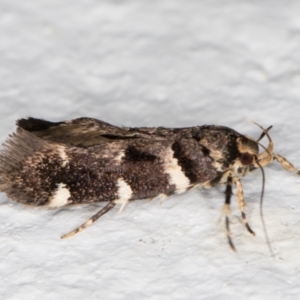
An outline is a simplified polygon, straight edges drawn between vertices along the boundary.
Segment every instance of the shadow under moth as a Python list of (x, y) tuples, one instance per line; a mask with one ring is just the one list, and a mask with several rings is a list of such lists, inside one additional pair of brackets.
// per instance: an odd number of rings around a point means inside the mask
[[(120, 203), (121, 211), (128, 202), (140, 199), (148, 199), (182, 193), (194, 187), (209, 188), (222, 184), (226, 185), (224, 211), (227, 236), (231, 248), (235, 250), (231, 237), (229, 225), (230, 217), (230, 204), (232, 193), (232, 186), (236, 186), (236, 198), (243, 222), (250, 233), (255, 234), (248, 224), (244, 210), (246, 204), (244, 198), (241, 177), (254, 170), (263, 167), (276, 160), (286, 169), (300, 175), (299, 171), (282, 156), (273, 152), (273, 144), (268, 132), (272, 127), (265, 129), (257, 124), (262, 131), (261, 136), (256, 140), (223, 126), (208, 125), (185, 128), (144, 127), (138, 128), (119, 127), (91, 118), (80, 118), (63, 122), (53, 122), (32, 118), (17, 120), (17, 130), (6, 140), (0, 153), (0, 191), (6, 193), (9, 198), (23, 204), (53, 208), (76, 204), (84, 204), (102, 202), (109, 202), (86, 222), (74, 230), (62, 236), (62, 238), (70, 237), (90, 225), (103, 215)], [(268, 139), (268, 146), (264, 147), (259, 142), (265, 135)], [(264, 150), (259, 154), (259, 144)]]

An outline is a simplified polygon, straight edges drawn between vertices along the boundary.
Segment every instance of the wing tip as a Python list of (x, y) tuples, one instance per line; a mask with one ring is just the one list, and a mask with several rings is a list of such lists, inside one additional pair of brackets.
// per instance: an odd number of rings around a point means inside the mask
[(30, 132), (35, 131), (40, 131), (49, 129), (51, 127), (56, 126), (64, 122), (53, 122), (42, 119), (41, 119), (30, 117), (26, 118), (22, 118), (18, 120), (17, 119), (16, 125), (21, 128), (25, 130)]

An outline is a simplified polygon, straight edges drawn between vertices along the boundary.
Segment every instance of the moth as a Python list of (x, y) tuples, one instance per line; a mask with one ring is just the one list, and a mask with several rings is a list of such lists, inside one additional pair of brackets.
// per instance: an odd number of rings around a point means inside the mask
[[(232, 186), (236, 186), (236, 198), (243, 222), (250, 233), (254, 234), (247, 221), (244, 209), (246, 205), (244, 198), (241, 178), (249, 172), (263, 167), (276, 160), (286, 169), (299, 175), (299, 171), (282, 156), (273, 152), (273, 143), (268, 132), (271, 127), (265, 129), (257, 124), (262, 131), (261, 136), (256, 140), (241, 134), (227, 127), (208, 125), (184, 128), (144, 127), (139, 128), (119, 127), (91, 118), (82, 118), (61, 122), (53, 122), (29, 117), (31, 118), (17, 120), (17, 131), (10, 135), (3, 145), (0, 155), (0, 191), (6, 193), (7, 197), (26, 205), (42, 206), (52, 208), (57, 208), (70, 205), (108, 202), (104, 207), (78, 228), (62, 236), (62, 238), (67, 238), (81, 231), (117, 205), (121, 205), (121, 211), (128, 202), (140, 199), (148, 199), (182, 193), (192, 188), (210, 188), (222, 184), (226, 186), (224, 210), (226, 231), (230, 246), (235, 249), (231, 239), (229, 224)], [(265, 135), (268, 139), (268, 146), (259, 154), (259, 142)]]

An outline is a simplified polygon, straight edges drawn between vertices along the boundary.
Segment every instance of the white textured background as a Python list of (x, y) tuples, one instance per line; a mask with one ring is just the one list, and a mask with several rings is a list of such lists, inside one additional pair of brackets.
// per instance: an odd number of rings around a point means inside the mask
[[(244, 121), (245, 117), (255, 120), (264, 126), (275, 125), (271, 132), (277, 151), (287, 157), (299, 167), (300, 127), (300, 5), (300, 1), (258, 1), (224, 0), (214, 1), (156, 0), (138, 1), (129, 0), (85, 1), (63, 0), (0, 0), (0, 142), (13, 130), (15, 119), (31, 116), (57, 121), (83, 116), (95, 117), (120, 126), (163, 126), (178, 127), (211, 124), (225, 125), (256, 138), (261, 133), (255, 126)], [(223, 221), (219, 222), (221, 208), (224, 201), (223, 188), (204, 191), (195, 190), (183, 195), (170, 197), (161, 207), (159, 202), (136, 201), (127, 206), (121, 215), (117, 215), (117, 209), (101, 218), (96, 224), (73, 238), (61, 240), (60, 235), (69, 231), (86, 220), (99, 209), (99, 205), (53, 210), (30, 209), (9, 201), (3, 193), (0, 197), (0, 299), (280, 299), (300, 299), (300, 240), (299, 236), (300, 208), (300, 179), (274, 163), (266, 168), (267, 181), (264, 207), (265, 220), (276, 257), (271, 259), (262, 230), (258, 205), (261, 186), (261, 175), (258, 171), (244, 179), (245, 194), (248, 204), (248, 219), (258, 236), (251, 237), (243, 227), (235, 205), (232, 228), (234, 241), (238, 250), (237, 254), (231, 251), (225, 238)]]

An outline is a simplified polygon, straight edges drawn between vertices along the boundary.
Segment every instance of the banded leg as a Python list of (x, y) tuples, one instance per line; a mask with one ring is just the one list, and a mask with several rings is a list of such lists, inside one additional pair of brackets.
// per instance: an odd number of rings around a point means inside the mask
[(236, 249), (232, 241), (231, 237), (230, 226), (230, 222), (229, 217), (231, 214), (230, 208), (230, 204), (232, 193), (232, 185), (233, 181), (231, 176), (228, 176), (227, 181), (227, 183), (225, 193), (225, 203), (223, 209), (223, 211), (225, 215), (225, 223), (226, 231), (228, 242), (230, 246), (233, 251), (236, 251)]
[(249, 232), (253, 235), (255, 235), (255, 233), (250, 227), (248, 223), (244, 209), (246, 205), (246, 203), (244, 199), (244, 196), (242, 184), (240, 178), (236, 177), (234, 178), (234, 182), (236, 185), (236, 193), (237, 201), (239, 209), (241, 212), (242, 219), (245, 226), (248, 231)]
[(94, 215), (86, 222), (72, 231), (68, 233), (61, 236), (62, 239), (70, 237), (81, 231), (87, 227), (93, 224), (96, 220), (109, 211), (117, 204), (113, 201), (111, 201), (104, 207)]
[(281, 165), (281, 166), (287, 170), (292, 172), (298, 175), (300, 175), (300, 171), (294, 167), (294, 165), (287, 160), (287, 159), (282, 156), (278, 154), (273, 153), (273, 158), (277, 160)]
[(225, 203), (223, 207), (223, 212), (225, 216), (225, 225), (228, 242), (230, 246), (233, 251), (237, 251), (236, 250), (231, 238), (230, 226), (230, 222), (229, 217), (231, 213), (230, 206), (232, 191), (233, 178), (234, 174), (233, 170), (230, 169), (225, 171), (214, 179), (201, 184), (201, 187), (206, 188), (210, 188), (219, 185), (219, 184), (227, 182), (225, 193)]

